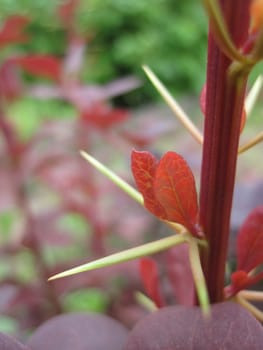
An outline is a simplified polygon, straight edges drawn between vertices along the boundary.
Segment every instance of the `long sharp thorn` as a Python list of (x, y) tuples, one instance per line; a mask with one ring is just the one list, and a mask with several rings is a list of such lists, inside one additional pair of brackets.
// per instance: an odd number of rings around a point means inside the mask
[(261, 132), (253, 138), (239, 148), (238, 153), (240, 154), (246, 151), (263, 141), (263, 131)]
[(72, 275), (83, 272), (101, 268), (128, 261), (136, 259), (163, 251), (172, 247), (179, 244), (186, 242), (188, 238), (189, 234), (180, 234), (171, 236), (152, 242), (133, 248), (104, 257), (73, 268), (63, 272), (57, 274), (49, 278), (48, 281)]
[(175, 115), (185, 127), (197, 141), (198, 143), (202, 145), (203, 141), (203, 137), (201, 133), (181, 107), (178, 103), (172, 96), (165, 86), (162, 83), (148, 66), (145, 65), (142, 67), (149, 79), (166, 102), (174, 113)]
[(91, 164), (98, 170), (107, 177), (120, 188), (125, 192), (132, 198), (140, 204), (143, 205), (143, 198), (141, 194), (133, 187), (130, 185), (115, 173), (111, 170), (101, 163), (96, 159), (87, 153), (83, 151), (80, 151), (80, 153), (84, 159), (85, 159)]

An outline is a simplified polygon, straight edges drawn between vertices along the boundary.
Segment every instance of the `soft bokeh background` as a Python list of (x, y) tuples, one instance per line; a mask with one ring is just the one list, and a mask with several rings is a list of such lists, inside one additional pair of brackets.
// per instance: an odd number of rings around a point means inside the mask
[[(129, 157), (132, 148), (152, 150), (157, 156), (169, 149), (175, 150), (186, 158), (196, 175), (197, 185), (200, 172), (201, 149), (181, 127), (144, 75), (140, 65), (148, 64), (174, 96), (178, 98), (192, 119), (202, 128), (203, 120), (199, 107), (199, 94), (205, 80), (207, 19), (199, 1), (191, 0), (92, 0), (86, 1), (0, 0), (0, 18), (2, 29), (9, 16), (23, 16), (26, 20), (25, 28), (20, 27), (27, 39), (10, 41), (0, 46), (0, 270), (0, 330), (23, 337), (52, 315), (68, 311), (89, 310), (108, 313), (131, 327), (145, 311), (138, 304), (134, 297), (135, 291), (142, 290), (137, 262), (126, 264), (49, 283), (46, 279), (52, 274), (103, 255), (169, 234), (158, 222), (79, 157), (78, 149), (85, 149), (114, 170), (132, 184)], [(241, 190), (237, 192), (236, 204), (247, 203), (235, 212), (233, 232), (237, 229), (249, 209), (262, 200), (262, 147), (258, 145), (256, 150), (243, 156), (238, 172)], [(244, 134), (244, 140), (255, 134), (262, 120), (262, 107), (258, 105)], [(168, 301), (174, 302), (172, 289), (168, 282), (163, 265), (164, 255), (155, 257), (161, 268), (160, 274)], [(230, 254), (234, 254), (233, 241)]]

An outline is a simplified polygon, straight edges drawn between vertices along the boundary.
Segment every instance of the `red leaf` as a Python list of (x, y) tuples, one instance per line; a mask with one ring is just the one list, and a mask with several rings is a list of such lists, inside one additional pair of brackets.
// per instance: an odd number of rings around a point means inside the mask
[(2, 46), (13, 43), (18, 43), (23, 42), (27, 40), (27, 38), (23, 31), (25, 27), (28, 23), (29, 22), (28, 18), (27, 18), (23, 16), (12, 16), (7, 19), (2, 28), (0, 31), (0, 46)]
[(259, 206), (251, 212), (245, 221), (240, 229), (237, 240), (237, 255), (238, 269), (248, 272), (263, 263), (263, 206)]
[(254, 285), (259, 282), (263, 279), (263, 272), (261, 272), (255, 275), (250, 275), (246, 272), (241, 270), (240, 270), (233, 272), (231, 275), (231, 285), (227, 286), (225, 289), (225, 297), (228, 298), (232, 297), (238, 293), (238, 292), (251, 286)]
[(29, 56), (17, 57), (12, 59), (12, 62), (14, 62), (17, 64), (30, 74), (42, 76), (57, 80), (59, 79), (61, 71), (61, 63), (59, 59), (53, 56), (45, 55), (31, 55)]
[(58, 10), (58, 14), (59, 16), (66, 25), (69, 25), (73, 20), (75, 11), (79, 3), (79, 0), (69, 0), (59, 6)]
[(200, 235), (200, 229), (198, 225), (198, 204), (194, 178), (190, 168), (186, 162), (181, 156), (174, 152), (167, 152), (160, 161), (156, 170), (154, 181), (154, 191), (156, 198), (165, 211), (166, 215), (166, 220), (178, 223), (186, 227), (193, 235)]
[(190, 265), (189, 258), (189, 248), (188, 244), (182, 244), (172, 248), (167, 251), (166, 256), (166, 264), (167, 274), (170, 282), (173, 288), (174, 293), (176, 298), (176, 302), (181, 305), (190, 306), (194, 306), (194, 299), (195, 293), (193, 277)]
[(132, 132), (128, 130), (122, 130), (121, 133), (124, 138), (135, 146), (138, 147), (142, 148), (145, 147), (150, 144), (153, 140), (154, 139), (147, 135), (138, 135), (138, 132)]
[(247, 288), (251, 283), (249, 281), (249, 277), (246, 271), (239, 270), (234, 272), (231, 275), (231, 285), (225, 288), (225, 296), (228, 298), (233, 296), (243, 289)]
[(166, 133), (171, 131), (171, 123), (165, 123), (162, 121), (157, 122), (157, 120), (147, 119), (143, 122), (138, 122), (133, 124), (133, 131), (130, 127), (126, 129), (121, 131), (123, 137), (134, 145), (138, 147), (142, 148), (148, 145), (158, 139)]
[(153, 185), (154, 178), (158, 163), (158, 161), (151, 153), (144, 151), (140, 152), (133, 150), (131, 157), (131, 167), (136, 184), (144, 199), (144, 206), (153, 214), (162, 219), (166, 219), (166, 214), (163, 208), (156, 199), (155, 196)]
[(106, 105), (101, 104), (97, 103), (82, 112), (80, 116), (81, 120), (88, 124), (90, 124), (104, 130), (111, 127), (116, 123), (120, 123), (126, 120), (128, 116), (128, 114), (126, 110), (118, 109), (113, 109)]
[(146, 292), (149, 296), (155, 303), (157, 307), (160, 307), (164, 306), (164, 302), (161, 295), (160, 290), (159, 278), (158, 273), (158, 269), (157, 265), (153, 259), (149, 258), (143, 258), (141, 259), (140, 260), (140, 272), (144, 286)]

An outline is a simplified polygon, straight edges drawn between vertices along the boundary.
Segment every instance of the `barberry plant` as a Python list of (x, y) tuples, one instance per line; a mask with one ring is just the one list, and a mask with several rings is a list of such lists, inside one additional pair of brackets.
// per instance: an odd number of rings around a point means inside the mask
[[(112, 205), (105, 202), (105, 192), (109, 198), (116, 187), (102, 181), (98, 184), (94, 169), (90, 167), (89, 176), (85, 174), (86, 164), (80, 157), (76, 157), (79, 148), (89, 149), (90, 152), (102, 152), (98, 145), (103, 137), (110, 145), (114, 138), (114, 145), (123, 144), (129, 149), (132, 143), (121, 127), (129, 116), (127, 110), (112, 107), (109, 99), (141, 85), (135, 77), (122, 78), (105, 85), (86, 85), (81, 76), (81, 70), (87, 55), (86, 48), (90, 37), (79, 31), (74, 15), (80, 2), (74, 0), (59, 4), (57, 18), (60, 22), (66, 36), (65, 53), (62, 57), (35, 52), (22, 55), (17, 45), (32, 39), (27, 30), (31, 22), (29, 17), (15, 15), (6, 19), (0, 29), (0, 46), (1, 50), (0, 71), (0, 157), (1, 198), (0, 202), (1, 259), (3, 266), (0, 281), (1, 293), (5, 293), (5, 288), (13, 291), (3, 304), (1, 311), (16, 321), (17, 327), (32, 328), (51, 316), (61, 313), (70, 306), (76, 282), (47, 284), (47, 278), (58, 271), (69, 267), (70, 258), (77, 264), (81, 261), (81, 252), (79, 248), (72, 254), (72, 246), (78, 247), (80, 236), (72, 235), (72, 217), (84, 234), (83, 245), (90, 251), (94, 258), (107, 253), (110, 245), (104, 241), (121, 224)], [(44, 122), (38, 120), (36, 129), (24, 138), (13, 119), (12, 106), (27, 97), (41, 104), (40, 100), (53, 99), (62, 104), (66, 102), (72, 112), (72, 118), (68, 119), (53, 114), (46, 119), (41, 110), (39, 118), (44, 117)], [(80, 296), (89, 287), (100, 288), (111, 280), (113, 276), (120, 273), (115, 270), (105, 278), (98, 275), (95, 279), (78, 281)], [(110, 219), (104, 219), (102, 213), (106, 205), (108, 211), (113, 211)], [(27, 115), (21, 115), (19, 121), (20, 125), (27, 124)], [(44, 189), (48, 204), (38, 194)], [(148, 225), (146, 221), (142, 220), (142, 231)], [(52, 254), (61, 256), (53, 263)], [(59, 297), (62, 292), (68, 301), (64, 301)], [(22, 317), (16, 311), (23, 307)], [(24, 71), (32, 79), (24, 79)], [(109, 303), (107, 295), (103, 308)], [(103, 156), (107, 158), (108, 154), (103, 150)], [(13, 219), (15, 225), (8, 224)], [(65, 227), (64, 220), (70, 223)], [(137, 284), (134, 278), (132, 283)], [(129, 134), (131, 140), (133, 135)]]
[[(251, 100), (259, 93), (259, 80), (247, 95), (247, 83), (250, 72), (263, 57), (263, 0), (202, 0), (209, 18), (208, 54), (206, 83), (202, 91), (200, 101), (205, 120), (203, 135), (197, 128), (150, 69), (144, 66), (145, 72), (182, 123), (203, 147), (200, 192), (198, 197), (193, 174), (183, 157), (175, 152), (169, 151), (158, 160), (154, 155), (147, 151), (132, 151), (131, 160), (131, 168), (139, 192), (132, 187), (87, 153), (82, 152), (83, 157), (97, 168), (153, 214), (175, 231), (171, 236), (79, 266), (51, 277), (53, 279), (141, 257), (140, 269), (146, 291), (157, 307), (161, 307), (165, 304), (158, 281), (158, 270), (156, 265), (151, 259), (143, 257), (180, 245), (187, 245), (191, 270), (196, 292), (192, 299), (192, 305), (200, 304), (205, 313), (209, 313), (209, 305), (231, 299), (236, 300), (252, 312), (259, 320), (263, 321), (263, 314), (247, 300), (263, 300), (263, 293), (245, 290), (263, 278), (262, 272), (256, 272), (263, 261), (263, 206), (259, 206), (252, 211), (240, 229), (237, 241), (237, 270), (232, 273), (230, 284), (226, 285), (226, 265), (228, 242), (230, 231), (230, 218), (238, 155), (263, 140), (262, 132), (246, 144), (240, 145), (240, 136), (251, 108)], [(180, 279), (189, 279), (189, 287), (191, 280), (185, 274)], [(182, 261), (186, 264), (185, 254)]]

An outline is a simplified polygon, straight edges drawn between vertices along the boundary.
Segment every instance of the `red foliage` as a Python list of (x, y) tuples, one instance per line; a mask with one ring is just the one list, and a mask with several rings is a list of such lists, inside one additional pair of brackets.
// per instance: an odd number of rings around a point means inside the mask
[(132, 171), (139, 190), (143, 195), (145, 207), (155, 215), (162, 219), (178, 223), (184, 226), (195, 235), (200, 236), (200, 229), (198, 223), (198, 207), (197, 196), (193, 174), (186, 162), (181, 156), (174, 152), (167, 152), (159, 162), (148, 152), (141, 152), (133, 151), (132, 156)]
[[(24, 304), (29, 310), (29, 314), (34, 314), (32, 307), (38, 308), (37, 314), (47, 317), (46, 306), (38, 300), (46, 301), (53, 313), (61, 312), (59, 296), (73, 289), (73, 280), (55, 282), (42, 289), (53, 270), (65, 270), (72, 261), (68, 261), (49, 267), (41, 254), (45, 247), (70, 246), (76, 241), (70, 228), (60, 228), (59, 221), (69, 214), (79, 214), (88, 224), (89, 237), (83, 238), (82, 245), (90, 248), (91, 258), (106, 254), (108, 250), (104, 238), (105, 234), (111, 232), (120, 224), (132, 235), (142, 233), (138, 227), (138, 217), (133, 216), (130, 225), (119, 210), (107, 203), (107, 197), (112, 198), (111, 186), (98, 181), (93, 172), (82, 160), (76, 157), (76, 150), (89, 148), (93, 151), (101, 140), (96, 139), (97, 135), (110, 136), (106, 133), (116, 124), (126, 120), (128, 112), (118, 109), (114, 109), (107, 103), (108, 99), (138, 86), (139, 82), (133, 79), (120, 80), (104, 86), (92, 85), (87, 86), (81, 81), (81, 69), (85, 61), (85, 48), (87, 41), (78, 34), (74, 16), (80, 0), (68, 0), (59, 7), (58, 14), (68, 35), (67, 53), (62, 60), (51, 55), (33, 54), (26, 56), (8, 58), (0, 67), (0, 126), (5, 142), (0, 161), (4, 160), (0, 176), (11, 179), (8, 188), (10, 198), (16, 198), (16, 204), (25, 222), (19, 234), (11, 234), (12, 238), (0, 251), (6, 253), (18, 253), (22, 245), (30, 251), (40, 273), (27, 289), (23, 289), (14, 275), (11, 280), (18, 292), (9, 310), (17, 304)], [(151, 153), (133, 151), (131, 156), (132, 170), (138, 189), (143, 195), (145, 207), (158, 218), (178, 223), (184, 226), (195, 236), (199, 237), (203, 236), (199, 223), (199, 210), (194, 178), (190, 168), (184, 159), (175, 152), (168, 152), (158, 161)], [(20, 97), (23, 91), (36, 97), (47, 98), (59, 98), (71, 104), (79, 115), (70, 123), (51, 121), (47, 128), (41, 126), (41, 130), (28, 142), (22, 143), (13, 124), (9, 123), (8, 114), (5, 110), (10, 102)], [(226, 288), (226, 296), (229, 297), (263, 278), (263, 273), (250, 275), (251, 270), (263, 263), (263, 205), (252, 212), (241, 228), (238, 239), (238, 270), (231, 275), (231, 286)], [(187, 305), (192, 305), (194, 300), (194, 285), (187, 252), (188, 247), (184, 245), (170, 250), (167, 254), (167, 263), (168, 277), (178, 302)], [(157, 264), (152, 259), (146, 258), (140, 261), (140, 270), (145, 289), (158, 307), (165, 306), (160, 289)], [(13, 43), (23, 42), (27, 39), (24, 30), (28, 22), (27, 17), (13, 16), (6, 21), (0, 31), (0, 47)], [(47, 209), (39, 208), (39, 215), (29, 209), (36, 193), (26, 190), (36, 178), (40, 182), (44, 182), (50, 190), (56, 192), (60, 202)], [(154, 127), (143, 128), (137, 133), (123, 132), (118, 135), (124, 139), (142, 145), (149, 143), (160, 133), (160, 127), (156, 123)], [(110, 271), (89, 273), (89, 279), (80, 277), (78, 286), (107, 286), (109, 280), (121, 272), (116, 266)], [(33, 75), (46, 77), (56, 81), (53, 85), (32, 85), (30, 90), (15, 71), (18, 66)], [(123, 275), (129, 274), (129, 292), (139, 288), (133, 275), (136, 270), (132, 267), (122, 271)], [(206, 92), (213, 91), (205, 85), (200, 98), (201, 109), (205, 115)], [(253, 24), (253, 31), (261, 25), (262, 15), (252, 9), (252, 14), (257, 24)], [(224, 104), (224, 99), (211, 117), (221, 118), (226, 113), (221, 113), (221, 108)], [(246, 116), (243, 109), (241, 131), (245, 123)], [(104, 157), (108, 155), (105, 147), (102, 152)], [(211, 161), (218, 154), (211, 152)], [(215, 82), (215, 93), (220, 84)], [(252, 2), (258, 4), (262, 5), (262, 0)], [(114, 133), (115, 145), (119, 142)], [(100, 129), (100, 133), (93, 132), (95, 128)], [(102, 216), (107, 211), (108, 219)], [(205, 194), (208, 187), (203, 185)], [(124, 224), (116, 221), (124, 219)], [(216, 214), (223, 210), (214, 210)], [(214, 150), (214, 142), (210, 148)], [(220, 223), (220, 218), (214, 224)], [(213, 188), (217, 188), (212, 181)], [(236, 128), (237, 135), (240, 129)]]
[[(65, 47), (65, 54), (61, 59), (51, 55), (44, 55), (37, 52), (23, 56), (11, 55), (0, 63), (0, 133), (3, 139), (0, 143), (0, 185), (1, 189), (0, 206), (0, 215), (7, 210), (11, 217), (18, 212), (22, 219), (16, 227), (11, 226), (6, 241), (0, 246), (0, 255), (6, 256), (5, 263), (12, 271), (20, 261), (20, 252), (26, 251), (33, 261), (37, 272), (25, 289), (15, 273), (0, 279), (0, 298), (3, 302), (0, 311), (14, 318), (26, 328), (32, 328), (53, 314), (62, 312), (60, 295), (70, 293), (73, 289), (93, 286), (99, 288), (106, 289), (116, 275), (129, 276), (126, 287), (131, 295), (138, 287), (138, 277), (135, 264), (129, 264), (121, 271), (122, 267), (115, 266), (105, 273), (96, 271), (91, 274), (47, 284), (47, 278), (57, 272), (84, 261), (88, 249), (91, 258), (107, 254), (111, 250), (109, 241), (105, 241), (106, 236), (115, 232), (116, 236), (131, 236), (136, 245), (138, 238), (149, 224), (149, 220), (142, 215), (139, 221), (131, 203), (126, 204), (127, 197), (122, 198), (122, 209), (129, 205), (129, 214), (124, 217), (109, 198), (115, 197), (116, 186), (97, 178), (97, 171), (90, 167), (79, 155), (78, 149), (86, 149), (100, 158), (112, 157), (113, 146), (101, 147), (103, 137), (119, 148), (127, 141), (121, 132), (111, 135), (112, 127), (126, 120), (129, 114), (125, 111), (113, 108), (108, 102), (111, 97), (120, 95), (139, 86), (139, 81), (133, 77), (122, 78), (105, 85), (88, 85), (82, 82), (81, 70), (86, 58), (85, 46), (88, 40), (79, 38), (74, 31), (75, 22), (74, 9), (78, 2), (73, 0), (60, 7), (60, 11), (68, 41)], [(19, 123), (13, 122), (9, 106), (11, 102), (16, 101), (25, 95), (38, 99), (54, 99), (68, 102), (75, 112), (75, 119), (66, 120), (66, 118), (45, 120), (43, 124), (39, 117), (38, 130), (21, 142)], [(84, 248), (65, 260), (48, 265), (44, 257), (44, 249), (57, 249), (61, 252), (79, 243), (80, 236), (73, 234), (73, 229), (62, 222), (72, 215), (79, 217), (87, 234), (80, 239)], [(20, 16), (15, 16), (7, 20), (0, 32), (0, 47), (6, 44), (25, 41), (23, 30), (29, 20)], [(35, 181), (38, 189), (42, 189), (56, 199), (54, 203), (44, 204), (37, 213), (30, 209), (32, 203), (42, 202), (37, 192), (28, 190)], [(20, 72), (20, 68), (37, 77), (45, 77), (53, 80), (52, 84), (38, 83), (29, 83)], [(13, 291), (12, 300), (5, 299), (4, 294), (10, 284)], [(129, 309), (123, 318), (128, 322), (136, 318)], [(120, 302), (111, 299), (116, 308), (110, 311), (116, 315), (116, 309), (124, 309)], [(126, 297), (126, 292), (123, 288), (117, 296)], [(131, 222), (126, 230), (121, 228), (127, 225), (127, 220)], [(136, 310), (140, 310), (139, 306), (132, 304)], [(23, 309), (17, 313), (17, 308)], [(128, 304), (127, 310), (133, 301)], [(96, 132), (95, 127), (101, 131)]]
[(225, 289), (225, 297), (228, 298), (232, 297), (240, 291), (248, 287), (251, 283), (248, 276), (247, 272), (240, 270), (239, 271), (235, 271), (235, 272), (231, 274), (231, 285), (227, 286)]
[(160, 141), (163, 136), (170, 132), (174, 127), (174, 122), (162, 119), (156, 119), (154, 116), (150, 115), (143, 118), (134, 118), (132, 122), (124, 127), (126, 128), (121, 130), (122, 136), (128, 141), (135, 146), (142, 149), (159, 140)]
[(225, 288), (225, 293), (226, 297), (230, 297), (236, 294), (240, 291), (258, 282), (263, 279), (263, 271), (255, 274), (248, 274), (254, 269), (263, 263), (263, 206), (259, 206), (253, 210), (242, 225), (238, 234), (237, 243), (237, 270), (231, 274), (231, 285)]
[(144, 206), (153, 214), (158, 217), (162, 219), (166, 219), (166, 214), (164, 209), (156, 199), (153, 184), (154, 179), (156, 170), (158, 165), (158, 161), (151, 153), (144, 151), (140, 152), (133, 150), (131, 157), (131, 167), (136, 184), (139, 190), (142, 194), (144, 199)]
[(128, 112), (126, 110), (118, 109), (114, 109), (109, 106), (105, 104), (99, 103), (94, 103), (93, 105), (86, 109), (81, 113), (80, 118), (85, 124), (92, 126), (94, 126), (101, 129), (107, 129), (113, 127), (116, 123), (120, 123), (126, 120), (128, 116)]
[(181, 156), (174, 152), (167, 152), (160, 161), (156, 170), (154, 182), (154, 189), (157, 200), (165, 209), (166, 215), (166, 220), (178, 223), (183, 225), (191, 232), (196, 235), (198, 235), (198, 208), (197, 195), (195, 185), (195, 181), (191, 170), (185, 160)]
[(58, 14), (61, 19), (64, 23), (65, 25), (69, 25), (74, 19), (74, 14), (77, 7), (79, 3), (79, 0), (67, 0), (69, 1), (65, 1), (62, 5), (59, 6), (58, 10)]
[(14, 43), (19, 43), (24, 42), (27, 40), (27, 36), (25, 35), (24, 30), (29, 21), (28, 17), (23, 16), (15, 15), (17, 16), (12, 16), (8, 18), (2, 27), (0, 31), (0, 47), (3, 46)]
[(238, 269), (248, 272), (263, 263), (263, 206), (259, 206), (252, 211), (245, 221), (240, 229), (238, 236), (237, 243), (237, 257)]
[(141, 276), (144, 286), (145, 289), (150, 298), (154, 301), (157, 307), (161, 307), (164, 306), (164, 302), (160, 291), (160, 286), (158, 272), (158, 267), (154, 260), (150, 258), (142, 258), (140, 261), (140, 272)]
[(3, 63), (0, 67), (0, 97), (9, 102), (11, 102), (16, 99), (21, 95), (22, 91), (22, 83), (20, 78), (18, 74), (17, 73), (15, 64), (12, 63), (7, 60), (7, 61)]
[(261, 272), (255, 275), (250, 275), (246, 272), (241, 270), (240, 270), (233, 272), (231, 275), (231, 283), (229, 286), (225, 287), (224, 292), (226, 298), (228, 298), (232, 297), (238, 293), (238, 292), (251, 286), (254, 285), (259, 282), (263, 279), (263, 272)]
[(19, 57), (12, 58), (11, 61), (15, 63), (29, 73), (35, 75), (50, 78), (55, 80), (59, 80), (61, 73), (61, 61), (57, 58), (53, 56), (46, 55), (42, 55), (34, 54), (34, 55)]

